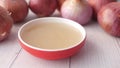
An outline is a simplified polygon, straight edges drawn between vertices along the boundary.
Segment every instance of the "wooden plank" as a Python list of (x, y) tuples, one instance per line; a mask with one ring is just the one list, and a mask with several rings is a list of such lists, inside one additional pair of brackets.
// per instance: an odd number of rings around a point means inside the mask
[(17, 34), (16, 36), (18, 28), (19, 27), (16, 27), (14, 26), (11, 32), (11, 33), (8, 38), (1, 42), (0, 43), (0, 68), (5, 68), (9, 66), (10, 64), (14, 59), (17, 55), (20, 49), (20, 46), (16, 45), (18, 44), (17, 41)]
[(14, 63), (11, 67), (12, 68), (69, 68), (69, 58), (60, 60), (46, 60), (38, 58), (33, 56), (27, 52), (23, 50), (22, 51), (19, 55)]
[(86, 26), (85, 26), (87, 33), (87, 39), (86, 44), (77, 55), (72, 57), (71, 60), (71, 68), (120, 68), (120, 49), (118, 49), (119, 47), (118, 48), (118, 43), (116, 43), (116, 38), (110, 35), (103, 31), (103, 29), (101, 29), (101, 27), (96, 23), (92, 23), (90, 24)]

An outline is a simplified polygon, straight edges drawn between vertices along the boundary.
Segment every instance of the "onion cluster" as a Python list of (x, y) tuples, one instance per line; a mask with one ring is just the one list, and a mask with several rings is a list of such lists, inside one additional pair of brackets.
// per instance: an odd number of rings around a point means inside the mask
[(118, 2), (114, 2), (118, 0), (29, 0), (29, 3), (26, 2), (26, 0), (0, 0), (0, 41), (5, 39), (9, 34), (13, 23), (21, 22), (22, 21), (27, 17), (29, 8), (34, 13), (39, 17), (44, 17), (52, 15), (57, 8), (61, 15), (61, 17), (65, 18), (70, 19), (77, 22), (82, 25), (84, 25), (88, 23), (91, 19), (93, 13), (95, 17), (97, 17), (99, 23), (102, 28), (107, 32), (115, 36), (120, 36), (120, 3)]

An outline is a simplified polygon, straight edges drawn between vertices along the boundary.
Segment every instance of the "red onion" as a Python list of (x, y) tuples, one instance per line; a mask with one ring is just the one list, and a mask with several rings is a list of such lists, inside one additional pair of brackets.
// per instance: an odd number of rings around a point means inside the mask
[(96, 19), (97, 15), (97, 14), (101, 8), (103, 6), (111, 2), (115, 2), (117, 0), (87, 0), (88, 2), (92, 7), (94, 11), (93, 17), (94, 16)]
[(19, 22), (24, 20), (26, 17), (28, 13), (28, 6), (25, 0), (0, 0), (0, 5), (6, 9), (10, 12), (12, 17), (15, 22)]
[(92, 13), (92, 9), (88, 3), (86, 1), (82, 0), (66, 0), (63, 4), (61, 8), (61, 13), (62, 17), (70, 19), (75, 21), (81, 24), (85, 24), (89, 22), (88, 21), (91, 19)]
[(110, 3), (105, 6), (101, 8), (100, 12), (98, 14), (98, 19), (99, 23), (104, 30), (112, 35), (116, 36), (120, 36), (120, 2), (112, 2), (114, 3)]
[(57, 7), (57, 1), (55, 0), (30, 0), (29, 4), (30, 8), (34, 13), (40, 17), (50, 16), (55, 10)]
[(12, 20), (11, 16), (9, 16), (7, 10), (3, 9), (5, 8), (0, 7), (0, 41), (1, 41), (6, 38), (9, 34), (12, 27), (13, 22), (13, 18)]

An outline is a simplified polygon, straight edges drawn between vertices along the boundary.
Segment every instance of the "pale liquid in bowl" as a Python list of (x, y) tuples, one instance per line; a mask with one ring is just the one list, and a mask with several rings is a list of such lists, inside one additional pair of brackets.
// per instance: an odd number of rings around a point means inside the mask
[(77, 29), (69, 25), (58, 23), (40, 23), (40, 24), (33, 26), (30, 27), (24, 30), (21, 35), (22, 35), (23, 40), (32, 46), (37, 47), (44, 49), (60, 49), (69, 47), (74, 45), (80, 42), (82, 38), (81, 32)]

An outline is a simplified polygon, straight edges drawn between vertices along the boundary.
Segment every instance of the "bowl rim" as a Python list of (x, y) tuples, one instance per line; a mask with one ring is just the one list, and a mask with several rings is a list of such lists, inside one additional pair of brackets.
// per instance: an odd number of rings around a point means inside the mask
[[(86, 37), (86, 32), (83, 26), (76, 22), (72, 20), (58, 17), (42, 17), (44, 18), (39, 18), (31, 20), (22, 25), (18, 31), (18, 39), (21, 43), (30, 48), (41, 51), (47, 51), (51, 52), (56, 51), (61, 51), (71, 49), (79, 45), (85, 41)], [(42, 19), (48, 19), (48, 20), (52, 19), (50, 20), (55, 19), (53, 20), (57, 19), (55, 20), (61, 20), (70, 22), (79, 26), (84, 33), (82, 33), (82, 40), (80, 41), (76, 44), (65, 48), (55, 49), (45, 49), (36, 47), (29, 44), (23, 40), (21, 36), (21, 32), (24, 28), (26, 26), (35, 21), (40, 20)], [(84, 35), (83, 36), (83, 34), (84, 34)]]

